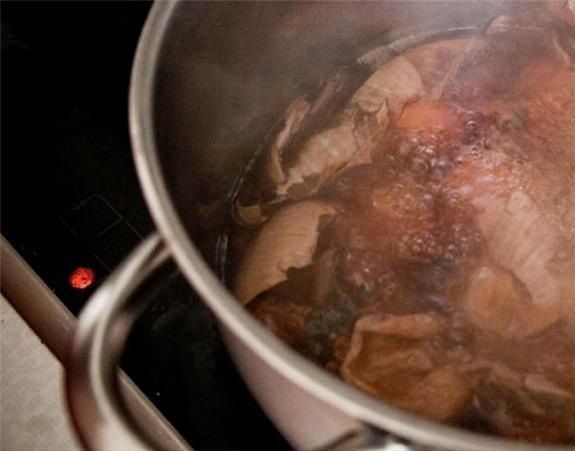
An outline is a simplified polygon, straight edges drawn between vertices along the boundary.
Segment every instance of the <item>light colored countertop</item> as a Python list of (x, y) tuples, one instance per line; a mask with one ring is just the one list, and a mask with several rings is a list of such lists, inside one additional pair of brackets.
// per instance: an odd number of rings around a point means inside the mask
[(81, 449), (71, 427), (64, 402), (63, 385), (63, 369), (59, 362), (7, 301), (4, 296), (0, 296), (0, 449), (4, 451), (64, 451)]

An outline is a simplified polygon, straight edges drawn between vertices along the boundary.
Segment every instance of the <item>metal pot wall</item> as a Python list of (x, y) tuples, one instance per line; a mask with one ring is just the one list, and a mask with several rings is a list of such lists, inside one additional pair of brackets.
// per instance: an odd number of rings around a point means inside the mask
[(534, 445), (498, 439), (427, 421), (380, 402), (329, 374), (295, 353), (256, 321), (240, 306), (216, 275), (217, 234), (230, 188), (290, 100), (313, 89), (338, 66), (351, 62), (367, 50), (402, 37), (441, 30), (478, 25), (495, 16), (521, 8), (540, 7), (530, 2), (462, 1), (374, 2), (157, 2), (143, 32), (134, 65), (130, 101), (130, 123), (136, 164), (150, 209), (159, 230), (158, 236), (150, 237), (104, 285), (82, 315), (67, 371), (68, 398), (77, 428), (89, 449), (144, 449), (152, 446), (126, 417), (114, 390), (115, 366), (132, 322), (142, 308), (136, 300), (127, 301), (132, 290), (170, 255), (221, 322), (226, 343), (252, 392), (287, 439), (297, 448), (382, 446), (398, 450), (416, 444), (449, 449), (541, 449)]

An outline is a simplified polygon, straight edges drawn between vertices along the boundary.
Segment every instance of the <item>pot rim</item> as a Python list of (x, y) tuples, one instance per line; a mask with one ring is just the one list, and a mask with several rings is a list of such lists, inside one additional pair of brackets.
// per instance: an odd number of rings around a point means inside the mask
[(149, 211), (172, 256), (189, 282), (225, 327), (263, 360), (286, 378), (314, 396), (354, 418), (385, 431), (424, 445), (457, 450), (482, 450), (505, 449), (510, 451), (567, 450), (567, 446), (538, 445), (493, 437), (434, 422), (396, 408), (372, 397), (323, 370), (290, 348), (252, 317), (234, 297), (211, 270), (190, 238), (183, 225), (172, 202), (157, 154), (156, 141), (153, 123), (154, 90), (156, 86), (157, 65), (170, 23), (181, 2), (177, 1), (156, 1), (149, 14), (139, 41), (132, 69), (129, 98), (129, 126), (135, 164), (139, 179)]

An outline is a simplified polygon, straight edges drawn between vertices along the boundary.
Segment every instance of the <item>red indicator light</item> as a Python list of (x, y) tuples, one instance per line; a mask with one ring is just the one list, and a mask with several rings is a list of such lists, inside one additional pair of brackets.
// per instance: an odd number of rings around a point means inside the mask
[(69, 278), (69, 282), (72, 287), (76, 289), (85, 289), (89, 287), (94, 282), (95, 278), (95, 274), (93, 270), (89, 268), (83, 267), (77, 267), (71, 274)]

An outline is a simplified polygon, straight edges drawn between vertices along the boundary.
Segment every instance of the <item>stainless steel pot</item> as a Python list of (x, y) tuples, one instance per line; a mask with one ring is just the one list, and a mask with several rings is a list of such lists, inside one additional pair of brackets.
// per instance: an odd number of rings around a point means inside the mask
[(145, 241), (99, 291), (82, 314), (67, 368), (67, 392), (75, 424), (88, 449), (146, 449), (154, 446), (128, 420), (114, 389), (116, 365), (132, 322), (144, 306), (128, 295), (161, 263), (171, 257), (219, 319), (227, 345), (248, 386), (272, 420), (296, 448), (362, 448), (405, 449), (417, 445), (460, 450), (520, 450), (544, 449), (535, 445), (494, 438), (431, 422), (394, 408), (350, 386), (301, 357), (265, 329), (245, 311), (217, 277), (212, 263), (217, 249), (217, 230), (229, 189), (289, 101), (317, 86), (323, 77), (372, 48), (411, 35), (480, 24), (492, 17), (518, 9), (540, 7), (532, 2), (478, 1), (360, 2), (177, 2), (155, 3), (143, 32), (134, 64), (130, 98), (130, 125), (136, 165), (147, 201), (159, 232)]

